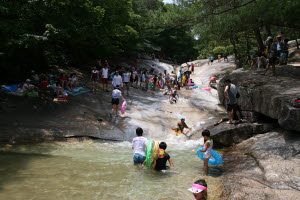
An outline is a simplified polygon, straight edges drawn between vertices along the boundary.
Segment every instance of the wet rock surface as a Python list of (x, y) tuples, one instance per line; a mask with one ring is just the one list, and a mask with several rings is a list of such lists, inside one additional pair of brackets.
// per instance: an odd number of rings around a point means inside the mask
[(278, 129), (277, 130), (255, 136), (236, 145), (226, 150), (224, 155), (224, 165), (225, 171), (223, 180), (225, 196), (229, 199), (254, 199), (291, 200), (298, 199), (300, 195), (300, 136), (295, 137), (295, 132)]
[(300, 131), (300, 108), (296, 105), (294, 101), (300, 95), (300, 68), (294, 66), (288, 65), (284, 66), (276, 67), (278, 77), (274, 77), (269, 75), (264, 76), (258, 71), (253, 72), (249, 71), (237, 70), (223, 77), (218, 85), (219, 100), (224, 104), (224, 87), (225, 89), (224, 81), (229, 78), (238, 88), (240, 93), (239, 104), (242, 110), (261, 114), (273, 119), (276, 119), (281, 127), (288, 130)]

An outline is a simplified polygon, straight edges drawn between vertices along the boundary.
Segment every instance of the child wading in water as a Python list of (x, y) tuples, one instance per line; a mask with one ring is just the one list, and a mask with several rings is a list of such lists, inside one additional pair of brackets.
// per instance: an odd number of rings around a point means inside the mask
[(211, 152), (211, 151), (213, 147), (213, 141), (210, 137), (210, 131), (208, 130), (204, 130), (202, 133), (202, 135), (206, 141), (204, 145), (204, 149), (200, 151), (204, 152), (204, 172), (207, 176), (208, 174), (208, 161), (212, 155)]
[(147, 139), (144, 137), (142, 137), (143, 133), (143, 129), (139, 127), (139, 128), (136, 129), (136, 133), (137, 137), (133, 138), (132, 143), (132, 148), (134, 152), (133, 160), (135, 165), (139, 164), (143, 164), (144, 160), (145, 162), (146, 157), (145, 157), (147, 145)]
[(200, 179), (196, 181), (195, 181), (191, 188), (187, 189), (192, 192), (195, 198), (194, 200), (207, 200), (207, 184), (205, 180), (204, 179)]
[(167, 169), (166, 162), (169, 161), (171, 168), (175, 168), (174, 164), (168, 153), (165, 152), (166, 148), (167, 148), (167, 144), (165, 142), (161, 142), (159, 145), (158, 157), (156, 161), (155, 170), (159, 171), (164, 170), (166, 170)]

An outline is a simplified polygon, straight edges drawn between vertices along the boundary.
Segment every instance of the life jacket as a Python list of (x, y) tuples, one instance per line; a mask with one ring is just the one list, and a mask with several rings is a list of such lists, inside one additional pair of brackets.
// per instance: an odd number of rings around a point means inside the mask
[(159, 149), (158, 156), (158, 158), (163, 158), (165, 155), (165, 150), (161, 149)]

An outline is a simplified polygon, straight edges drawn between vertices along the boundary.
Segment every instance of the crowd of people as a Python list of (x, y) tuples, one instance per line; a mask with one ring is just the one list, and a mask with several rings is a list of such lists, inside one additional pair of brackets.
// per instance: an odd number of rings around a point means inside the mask
[(195, 65), (186, 63), (188, 69), (184, 71), (182, 66), (177, 74), (173, 72), (169, 73), (165, 70), (162, 74), (156, 71), (152, 64), (150, 71), (144, 68), (137, 70), (136, 67), (125, 68), (121, 66), (116, 67), (112, 68), (106, 60), (102, 66), (101, 59), (96, 59), (96, 66), (92, 68), (90, 76), (90, 80), (92, 81), (92, 92), (94, 92), (102, 89), (103, 92), (109, 92), (109, 80), (111, 80), (111, 84), (113, 88), (112, 95), (112, 115), (115, 111), (117, 117), (120, 103), (120, 98), (124, 99), (121, 93), (125, 93), (128, 97), (130, 88), (140, 89), (143, 91), (162, 89), (164, 90), (164, 95), (169, 95), (169, 100), (171, 104), (177, 102), (178, 98), (177, 90), (180, 90), (180, 88), (184, 87), (188, 88), (195, 85), (193, 81), (190, 76), (194, 71)]
[(26, 79), (23, 83), (19, 84), (18, 88), (23, 92), (23, 95), (28, 96), (38, 97), (40, 95), (46, 93), (50, 93), (50, 97), (67, 98), (68, 94), (64, 91), (66, 89), (70, 91), (71, 91), (78, 86), (78, 79), (76, 73), (73, 73), (68, 76), (64, 73), (60, 73), (59, 75), (52, 70), (48, 73), (37, 74), (33, 69), (31, 73), (30, 77)]
[[(228, 57), (226, 53), (222, 54), (218, 54), (218, 58), (217, 59), (219, 63), (222, 62), (222, 58), (224, 63), (225, 61), (228, 62)], [(213, 65), (214, 61), (215, 61), (215, 57), (213, 56), (212, 56), (208, 58), (207, 63), (209, 65)]]
[(260, 51), (255, 52), (250, 58), (250, 55), (248, 59), (250, 62), (251, 68), (254, 69), (262, 69), (266, 70), (261, 74), (264, 76), (271, 67), (273, 76), (276, 76), (275, 66), (278, 64), (281, 65), (286, 65), (288, 60), (289, 50), (288, 39), (282, 34), (274, 38), (270, 35), (264, 43), (264, 49)]

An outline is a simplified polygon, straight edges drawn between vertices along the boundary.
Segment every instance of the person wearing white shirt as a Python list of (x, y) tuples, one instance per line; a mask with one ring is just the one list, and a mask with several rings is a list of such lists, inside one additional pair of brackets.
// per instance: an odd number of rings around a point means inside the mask
[(30, 91), (34, 89), (34, 85), (30, 84), (30, 81), (32, 80), (28, 79), (27, 79), (25, 83), (23, 85), (22, 89), (25, 93), (26, 92)]
[[(103, 88), (103, 92), (104, 90), (107, 91), (108, 93), (108, 64), (105, 64), (103, 69), (101, 71), (101, 77)], [(106, 90), (105, 89), (106, 86)]]
[(122, 93), (119, 88), (119, 85), (116, 85), (115, 89), (112, 92), (112, 111), (111, 116), (113, 113), (115, 109), (116, 113), (116, 118), (118, 115), (119, 106), (120, 100), (120, 96), (123, 100), (123, 101), (125, 100), (122, 95)]
[(128, 70), (123, 74), (123, 81), (125, 85), (127, 92), (127, 96), (128, 94), (129, 88), (130, 84), (129, 86), (130, 82), (130, 77), (131, 75)]
[(118, 84), (122, 89), (123, 86), (122, 77), (120, 76), (118, 71), (116, 71), (116, 74), (113, 78), (112, 83), (115, 89)]

